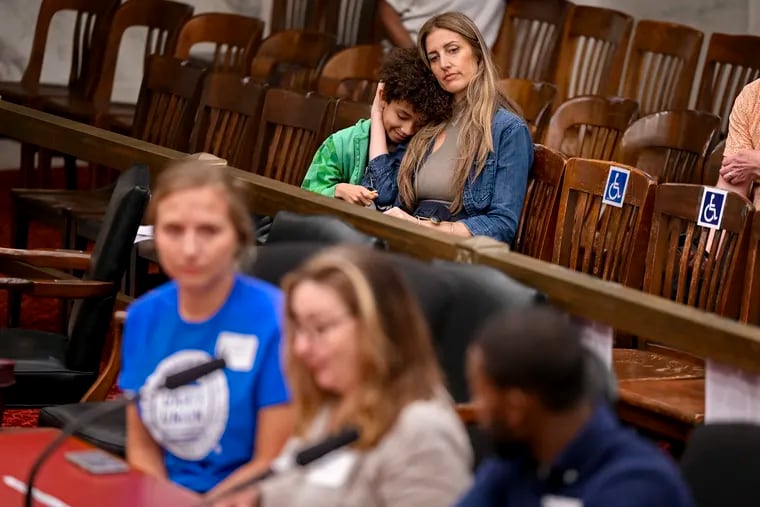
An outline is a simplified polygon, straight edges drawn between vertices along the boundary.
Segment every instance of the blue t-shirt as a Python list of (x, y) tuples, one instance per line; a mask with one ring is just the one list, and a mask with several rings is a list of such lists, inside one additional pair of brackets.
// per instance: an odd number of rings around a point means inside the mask
[[(135, 392), (144, 387), (139, 409), (143, 423), (164, 452), (164, 461), (169, 478), (176, 483), (198, 492), (208, 491), (238, 468), (253, 459), (257, 414), (260, 408), (287, 402), (289, 398), (280, 363), (280, 350), (282, 294), (275, 286), (238, 274), (228, 299), (215, 315), (201, 323), (187, 323), (179, 315), (177, 285), (171, 281), (137, 300), (129, 309), (124, 329), (122, 363), (119, 385), (123, 390)], [(175, 390), (150, 390), (162, 384), (166, 376), (214, 358), (225, 357), (227, 368), (208, 375), (189, 385)]]
[(488, 459), (479, 467), (473, 486), (456, 507), (548, 507), (555, 506), (602, 507), (691, 507), (693, 503), (690, 494), (675, 465), (663, 452), (619, 424), (608, 408), (600, 406), (587, 424), (547, 470), (540, 471), (527, 460), (514, 460)]

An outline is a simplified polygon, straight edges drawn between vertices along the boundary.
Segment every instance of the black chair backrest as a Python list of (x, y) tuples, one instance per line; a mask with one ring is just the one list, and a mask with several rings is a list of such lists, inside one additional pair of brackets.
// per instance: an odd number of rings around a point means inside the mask
[(681, 471), (691, 491), (696, 507), (750, 507), (758, 504), (755, 488), (755, 482), (760, 475), (760, 426), (747, 423), (706, 424), (696, 428), (690, 437), (681, 460)]
[(546, 299), (543, 294), (534, 289), (518, 283), (496, 269), (476, 264), (465, 264), (435, 259), (432, 264), (439, 276), (444, 278), (450, 286), (451, 297), (446, 312), (435, 326), (438, 330), (434, 332), (434, 339), (451, 394), (458, 403), (469, 399), (465, 373), (465, 352), (471, 340), (486, 321), (497, 314), (541, 303)]
[(329, 243), (325, 243), (302, 241), (283, 241), (256, 247), (249, 259), (241, 264), (240, 270), (244, 273), (270, 283), (276, 286), (280, 286), (283, 276), (320, 251), (331, 246)]
[(74, 303), (69, 322), (68, 334), (69, 340), (66, 361), (66, 367), (72, 370), (89, 371), (98, 371), (104, 342), (109, 328), (117, 292), (129, 261), (135, 237), (149, 199), (150, 172), (147, 166), (137, 164), (120, 175), (109, 202), (91, 257), (90, 267), (83, 277), (84, 280), (112, 282), (114, 286), (114, 293), (108, 297), (79, 300)]
[(303, 215), (286, 211), (280, 211), (275, 216), (265, 243), (289, 242), (300, 241), (330, 243), (348, 243), (368, 245), (377, 248), (385, 248), (386, 244), (382, 239), (362, 233), (350, 225), (335, 217), (324, 215)]

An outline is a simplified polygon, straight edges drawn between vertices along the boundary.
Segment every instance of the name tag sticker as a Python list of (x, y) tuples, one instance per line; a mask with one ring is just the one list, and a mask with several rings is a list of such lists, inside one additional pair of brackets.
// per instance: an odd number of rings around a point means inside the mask
[(544, 495), (541, 500), (541, 507), (583, 507), (583, 503), (582, 500), (576, 498), (566, 497), (551, 495)]
[(217, 340), (215, 353), (217, 357), (224, 358), (226, 362), (226, 367), (234, 371), (250, 371), (255, 361), (258, 347), (258, 340), (257, 336), (236, 333), (224, 331), (219, 334)]
[(603, 203), (622, 208), (629, 178), (630, 171), (621, 167), (610, 166), (610, 168), (605, 186), (603, 198)]
[(721, 227), (727, 191), (721, 189), (705, 187), (703, 193), (701, 203), (699, 209), (699, 215), (697, 223), (700, 226), (716, 229)]
[(353, 467), (357, 460), (357, 455), (356, 451), (350, 450), (344, 450), (340, 451), (335, 451), (312, 464), (306, 475), (307, 482), (324, 487), (336, 489), (342, 487), (345, 483)]

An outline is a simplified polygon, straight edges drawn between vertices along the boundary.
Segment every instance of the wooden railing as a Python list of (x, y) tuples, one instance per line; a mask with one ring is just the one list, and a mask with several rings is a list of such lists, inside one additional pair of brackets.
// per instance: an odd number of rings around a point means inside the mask
[[(250, 209), (258, 213), (272, 215), (281, 209), (302, 213), (335, 215), (365, 232), (385, 239), (392, 250), (424, 259), (438, 258), (470, 263), (481, 263), (497, 269), (525, 284), (543, 291), (555, 305), (575, 315), (606, 324), (618, 330), (644, 337), (704, 357), (760, 374), (760, 328), (743, 324), (664, 299), (509, 251), (506, 245), (483, 238), (464, 239), (442, 233), (334, 199), (330, 199), (286, 184), (232, 168), (236, 177), (245, 183), (250, 197)], [(170, 162), (185, 157), (182, 153), (20, 106), (0, 101), (0, 135), (34, 144), (121, 171), (138, 162), (147, 164), (156, 172)]]

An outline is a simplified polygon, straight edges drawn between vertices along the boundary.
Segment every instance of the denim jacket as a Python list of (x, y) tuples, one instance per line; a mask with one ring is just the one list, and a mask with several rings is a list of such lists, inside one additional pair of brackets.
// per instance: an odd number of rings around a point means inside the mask
[[(493, 117), (492, 130), (494, 151), (489, 154), (481, 174), (476, 178), (468, 178), (464, 187), (463, 208), (452, 220), (462, 222), (474, 236), (483, 235), (511, 244), (517, 229), (526, 190), (528, 175), (533, 163), (533, 144), (528, 127), (522, 119), (512, 113), (500, 108)], [(399, 164), (391, 164), (391, 158), (387, 155), (382, 155), (370, 161), (362, 185), (374, 187), (378, 192), (376, 203), (380, 206), (392, 203), (400, 206), (397, 177)]]

